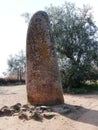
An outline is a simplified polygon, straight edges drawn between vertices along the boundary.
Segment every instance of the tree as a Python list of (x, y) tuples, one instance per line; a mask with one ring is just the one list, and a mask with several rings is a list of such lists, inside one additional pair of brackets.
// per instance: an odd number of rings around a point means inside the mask
[(24, 60), (26, 60), (24, 52), (21, 50), (18, 54), (13, 56), (11, 54), (8, 60), (8, 71), (10, 76), (14, 76), (17, 77), (18, 80), (22, 80), (23, 76), (25, 75), (26, 61)]
[(94, 70), (94, 66), (98, 66), (98, 64), (96, 64), (96, 62), (98, 58), (98, 50), (97, 31), (98, 31), (97, 27), (94, 22), (93, 19), (90, 7), (84, 6), (83, 9), (77, 8), (76, 8), (74, 4), (70, 3), (64, 3), (66, 4), (60, 7), (55, 7), (51, 6), (48, 8), (46, 8), (46, 10), (50, 17), (51, 22), (53, 29), (54, 36), (55, 38), (56, 46), (58, 57), (59, 64), (61, 72), (63, 86), (69, 90), (72, 87), (76, 87), (83, 83), (87, 80), (91, 79), (91, 75), (94, 75), (95, 71), (91, 71)]
[(27, 12), (24, 13), (20, 15), (23, 17), (24, 17), (25, 21), (25, 23), (28, 23), (31, 17), (31, 14)]

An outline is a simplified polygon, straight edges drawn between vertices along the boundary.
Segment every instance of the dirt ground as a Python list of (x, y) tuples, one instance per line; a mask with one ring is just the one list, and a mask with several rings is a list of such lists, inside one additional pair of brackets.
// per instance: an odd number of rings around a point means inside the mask
[[(95, 94), (81, 95), (64, 95), (65, 103), (66, 104), (73, 108), (74, 106), (79, 106), (79, 108), (77, 107), (77, 110), (67, 113), (63, 111), (64, 112), (59, 112), (59, 110), (57, 106), (57, 111), (55, 112), (55, 116), (51, 119), (45, 119), (45, 118), (41, 121), (37, 121), (33, 119), (28, 121), (24, 120), (20, 120), (17, 116), (9, 116), (0, 117), (0, 130), (98, 130), (98, 93), (93, 93)], [(18, 103), (25, 104), (27, 103), (26, 94), (26, 90), (25, 86), (12, 86), (6, 87), (0, 87), (0, 108), (5, 105), (11, 106), (12, 105)]]

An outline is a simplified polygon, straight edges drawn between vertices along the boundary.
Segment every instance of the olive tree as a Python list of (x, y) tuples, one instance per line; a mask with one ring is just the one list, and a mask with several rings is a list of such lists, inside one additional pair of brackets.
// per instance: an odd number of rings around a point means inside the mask
[(59, 7), (49, 6), (51, 7), (46, 8), (47, 13), (49, 14), (52, 26), (56, 44), (56, 46), (58, 57), (59, 64), (61, 72), (63, 87), (68, 89), (68, 90), (72, 87), (76, 87), (88, 80), (92, 78), (90, 76), (94, 74), (94, 66), (96, 65), (96, 61), (98, 58), (98, 50), (97, 31), (98, 31), (97, 27), (94, 22), (90, 7), (85, 6), (81, 9), (76, 7), (74, 4), (70, 3), (65, 3), (63, 6)]
[(26, 63), (25, 58), (26, 58), (24, 52), (21, 50), (18, 54), (14, 55), (15, 56), (10, 55), (8, 61), (8, 71), (10, 76), (14, 76), (17, 77), (18, 80), (22, 80), (23, 76), (24, 78), (26, 65), (25, 61)]

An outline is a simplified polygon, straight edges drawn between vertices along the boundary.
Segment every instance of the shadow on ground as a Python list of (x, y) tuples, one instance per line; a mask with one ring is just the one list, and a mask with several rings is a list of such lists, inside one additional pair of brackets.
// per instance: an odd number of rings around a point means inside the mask
[(98, 126), (98, 111), (96, 110), (87, 109), (81, 106), (77, 106), (66, 104), (62, 105), (60, 107), (60, 105), (56, 108), (55, 106), (55, 112), (57, 112), (63, 116), (64, 116), (76, 121), (90, 124), (97, 126)]

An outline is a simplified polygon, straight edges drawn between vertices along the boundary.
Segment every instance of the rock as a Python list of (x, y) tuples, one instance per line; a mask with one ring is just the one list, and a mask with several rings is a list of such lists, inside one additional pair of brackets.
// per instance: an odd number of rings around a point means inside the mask
[(10, 108), (7, 106), (3, 106), (1, 109), (1, 111), (5, 111), (3, 110), (8, 109)]
[(27, 93), (28, 101), (30, 104), (39, 105), (49, 105), (60, 104), (64, 103), (64, 102), (61, 83), (60, 79), (60, 75), (58, 67), (57, 58), (55, 50), (55, 44), (52, 32), (49, 18), (46, 12), (42, 11), (38, 11), (40, 12), (35, 13), (33, 17), (31, 18), (28, 29), (27, 36), (27, 46), (26, 50), (27, 68), (26, 75), (27, 75), (26, 79), (27, 87)]
[(45, 110), (49, 109), (49, 107), (47, 106), (40, 106), (40, 109)]
[(46, 111), (51, 112), (53, 110), (48, 106), (42, 106), (39, 108), (43, 111), (42, 112)]
[(29, 109), (29, 105), (27, 104), (23, 105), (22, 108), (24, 108)]
[(18, 117), (19, 119), (24, 120), (29, 120), (29, 118), (25, 113), (21, 113)]
[(21, 111), (26, 112), (28, 110), (25, 108), (21, 108)]
[(35, 108), (35, 106), (26, 104), (22, 106), (21, 110), (26, 111), (30, 111), (32, 114), (32, 112)]
[(13, 111), (12, 111), (9, 109), (4, 109), (3, 113), (5, 117), (6, 116), (12, 116), (13, 115)]
[(13, 110), (12, 110), (7, 106), (3, 106), (0, 111), (0, 116), (12, 116), (13, 112)]
[(42, 116), (47, 119), (51, 119), (56, 115), (48, 113), (44, 113)]
[(30, 119), (33, 119), (37, 121), (42, 121), (42, 119), (41, 115), (36, 112), (35, 111), (32, 115), (31, 113)]
[(21, 108), (21, 104), (19, 103), (16, 104), (10, 107), (12, 109), (16, 112), (19, 112)]
[(29, 110), (33, 111), (35, 108), (35, 106), (31, 105), (29, 105)]

